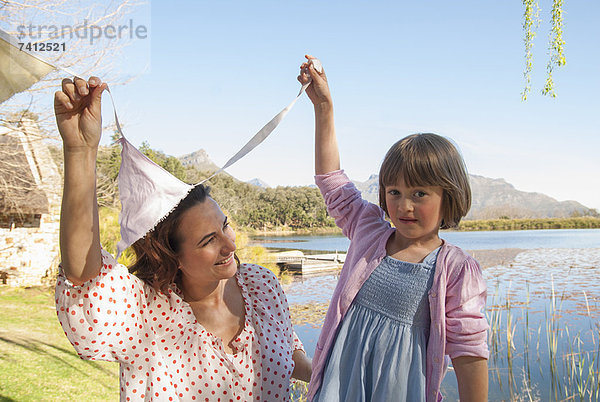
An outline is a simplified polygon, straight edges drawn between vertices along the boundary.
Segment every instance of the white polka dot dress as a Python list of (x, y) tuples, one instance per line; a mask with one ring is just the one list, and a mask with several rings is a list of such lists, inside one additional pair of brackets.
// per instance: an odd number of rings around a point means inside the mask
[(80, 286), (74, 286), (60, 273), (56, 287), (56, 304), (58, 317), (65, 333), (81, 358), (91, 360), (119, 361), (120, 365), (120, 400), (195, 401), (289, 401), (291, 375), (294, 365), (292, 357), (293, 350), (302, 349), (302, 345), (293, 330), (286, 298), (275, 275), (264, 267), (243, 263), (236, 275), (245, 303), (245, 327), (233, 344), (235, 355), (227, 355), (220, 339), (207, 331), (197, 322), (190, 306), (182, 298), (180, 292), (174, 284), (166, 294), (159, 292), (128, 272), (127, 267), (116, 263), (113, 256), (102, 250), (103, 266), (98, 276)]

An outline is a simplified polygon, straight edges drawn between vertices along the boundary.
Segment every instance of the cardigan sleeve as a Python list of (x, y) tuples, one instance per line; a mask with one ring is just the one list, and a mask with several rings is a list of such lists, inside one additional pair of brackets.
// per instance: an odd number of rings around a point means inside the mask
[(363, 199), (360, 192), (345, 174), (343, 170), (337, 170), (326, 174), (314, 176), (316, 183), (322, 194), (330, 216), (334, 218), (337, 226), (341, 228), (345, 236), (352, 240), (358, 229), (371, 231), (373, 225), (379, 226), (384, 219), (383, 211), (377, 206)]
[(462, 266), (452, 277), (448, 278), (446, 297), (446, 354), (453, 358), (464, 356), (475, 356), (487, 359), (489, 355), (487, 343), (487, 331), (489, 327), (484, 313), (487, 294), (487, 287), (479, 264), (471, 257), (467, 257)]

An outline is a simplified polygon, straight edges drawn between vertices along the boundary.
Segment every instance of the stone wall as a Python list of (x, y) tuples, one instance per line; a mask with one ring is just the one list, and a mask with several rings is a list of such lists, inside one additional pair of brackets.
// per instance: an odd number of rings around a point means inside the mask
[(62, 178), (52, 158), (44, 137), (33, 121), (23, 121), (16, 133), (13, 129), (0, 131), (8, 132), (12, 135), (17, 135), (23, 146), (33, 174), (37, 184), (45, 193), (48, 199), (49, 213), (41, 216), (39, 228), (24, 228), (0, 229), (0, 285), (5, 284), (11, 286), (34, 286), (54, 283), (59, 260), (59, 229), (60, 207), (62, 188)]
[(59, 250), (59, 215), (43, 215), (40, 224), (40, 228), (26, 228), (0, 229), (0, 270), (5, 273), (0, 278), (0, 284), (5, 284), (11, 286), (34, 286), (52, 283), (55, 278), (58, 264)]

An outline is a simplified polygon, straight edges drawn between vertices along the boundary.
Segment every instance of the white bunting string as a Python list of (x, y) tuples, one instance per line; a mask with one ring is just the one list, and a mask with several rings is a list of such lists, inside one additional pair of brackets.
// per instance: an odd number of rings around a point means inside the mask
[[(311, 80), (309, 82), (303, 85), (298, 94), (293, 101), (267, 123), (234, 155), (219, 169), (215, 173), (197, 184), (201, 184), (220, 173), (241, 159), (265, 140), (274, 130), (292, 108), (298, 99), (310, 84)], [(17, 51), (27, 53), (38, 60), (75, 78), (79, 78), (83, 79), (81, 75), (76, 73), (68, 68), (60, 66), (49, 61), (36, 53), (23, 49), (19, 49), (17, 41), (11, 35), (0, 29), (0, 39), (4, 40), (12, 46)], [(118, 118), (117, 110), (112, 92), (107, 88), (112, 103), (115, 122), (118, 133), (123, 137), (125, 137)], [(318, 59), (311, 59), (310, 61), (317, 72), (322, 72), (322, 65)]]
[[(119, 174), (119, 191), (122, 208), (119, 218), (122, 239), (117, 246), (117, 259), (123, 250), (145, 235), (170, 213), (195, 185), (190, 185), (179, 180), (143, 154), (126, 139), (118, 118), (117, 110), (112, 92), (107, 88), (111, 100), (116, 127), (121, 137), (118, 141), (122, 146), (121, 163)], [(4, 31), (0, 30), (0, 60), (2, 67), (0, 78), (8, 83), (7, 88), (0, 93), (0, 101), (7, 99), (15, 93), (25, 90), (54, 69), (60, 70), (75, 78), (82, 77), (70, 69), (52, 63), (34, 52), (19, 49), (17, 41)], [(264, 126), (237, 152), (219, 169), (209, 177), (196, 184), (202, 184), (240, 160), (265, 140), (281, 122), (311, 82), (310, 80), (300, 88), (298, 96)], [(11, 76), (11, 64), (19, 57), (19, 73), (26, 78), (16, 79)], [(316, 59), (310, 59), (316, 71), (322, 72), (321, 63)], [(26, 53), (33, 58), (22, 57)]]
[[(287, 106), (262, 128), (232, 157), (218, 170), (214, 174), (197, 184), (201, 184), (213, 177), (235, 163), (246, 155), (266, 139), (279, 124), (294, 105), (300, 96), (301, 96), (312, 81), (311, 80), (302, 86), (297, 96), (293, 99), (291, 103)], [(322, 72), (322, 66), (318, 59), (311, 59), (311, 62), (316, 71)]]

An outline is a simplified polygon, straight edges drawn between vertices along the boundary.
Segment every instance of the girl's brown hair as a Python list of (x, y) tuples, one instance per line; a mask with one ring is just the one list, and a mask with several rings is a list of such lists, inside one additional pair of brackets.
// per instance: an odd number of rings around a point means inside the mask
[(448, 139), (435, 134), (425, 133), (423, 134), (414, 134), (404, 138), (395, 143), (386, 154), (379, 173), (379, 202), (382, 209), (388, 214), (385, 197), (387, 186), (396, 184), (401, 177), (409, 187), (426, 186), (440, 186), (444, 190), (442, 204), (442, 222), (441, 229), (456, 227), (469, 210), (471, 205), (471, 190), (465, 164), (460, 154), (454, 145)]
[(181, 275), (177, 255), (180, 250), (181, 240), (178, 236), (178, 230), (183, 214), (192, 207), (204, 202), (209, 196), (210, 188), (198, 184), (190, 192), (165, 219), (158, 223), (154, 229), (133, 244), (132, 247), (136, 255), (136, 261), (128, 270), (148, 284), (158, 290), (167, 293), (169, 285), (174, 282), (180, 286)]

